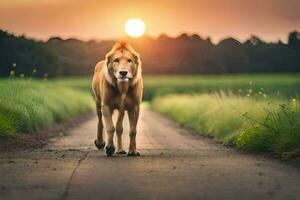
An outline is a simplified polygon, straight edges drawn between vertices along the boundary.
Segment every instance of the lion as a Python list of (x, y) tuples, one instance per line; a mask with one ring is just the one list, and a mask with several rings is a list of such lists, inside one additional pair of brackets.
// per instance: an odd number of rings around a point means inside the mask
[[(136, 142), (137, 126), (142, 98), (143, 92), (142, 65), (139, 54), (126, 42), (117, 42), (109, 52), (105, 55), (105, 60), (96, 63), (92, 84), (94, 94), (96, 101), (96, 108), (98, 119), (97, 139), (94, 142), (96, 147), (99, 149), (105, 148), (107, 156), (112, 156), (115, 152), (115, 147), (113, 139), (115, 131), (117, 136), (117, 147), (116, 154), (126, 154), (122, 146), (122, 137), (123, 129), (122, 124), (125, 112), (127, 110), (130, 127), (129, 135), (130, 139), (129, 150), (126, 156), (140, 156), (140, 154), (136, 148)], [(115, 127), (113, 123), (112, 116), (114, 110), (118, 110), (118, 117)], [(103, 121), (105, 125), (107, 134), (106, 144), (103, 139)], [(104, 120), (102, 120), (102, 115)]]

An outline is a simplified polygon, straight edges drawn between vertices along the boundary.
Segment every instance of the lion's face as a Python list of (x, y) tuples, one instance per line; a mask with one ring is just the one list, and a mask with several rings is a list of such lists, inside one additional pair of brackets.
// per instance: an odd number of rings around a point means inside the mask
[(108, 69), (110, 73), (110, 75), (118, 80), (118, 82), (127, 82), (131, 80), (135, 75), (137, 70), (138, 64), (137, 57), (134, 55), (129, 51), (125, 49), (120, 49), (113, 52), (113, 53), (110, 57), (108, 63)]

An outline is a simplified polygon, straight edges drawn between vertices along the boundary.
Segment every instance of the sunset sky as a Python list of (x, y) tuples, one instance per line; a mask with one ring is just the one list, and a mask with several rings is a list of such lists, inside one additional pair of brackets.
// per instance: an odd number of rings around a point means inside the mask
[(0, 29), (7, 30), (10, 32), (40, 39), (46, 39), (51, 36), (72, 37), (77, 37), (84, 40), (95, 39), (112, 39), (124, 36), (124, 24), (128, 18), (139, 18), (143, 20), (147, 27), (146, 34), (152, 36), (156, 37), (161, 33), (165, 33), (171, 36), (176, 36), (183, 32), (196, 33), (203, 37), (209, 36), (216, 42), (223, 38), (230, 36), (243, 40), (254, 34), (268, 41), (286, 40), (288, 31), (300, 30), (300, 0), (181, 0), (88, 0), (0, 0)]

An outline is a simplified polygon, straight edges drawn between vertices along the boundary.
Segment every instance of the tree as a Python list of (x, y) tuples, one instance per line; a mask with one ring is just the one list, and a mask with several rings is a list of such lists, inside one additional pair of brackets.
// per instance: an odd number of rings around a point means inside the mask
[(289, 35), (288, 39), (288, 43), (289, 47), (293, 49), (298, 50), (300, 49), (300, 33), (297, 31), (293, 31), (295, 32), (291, 32)]

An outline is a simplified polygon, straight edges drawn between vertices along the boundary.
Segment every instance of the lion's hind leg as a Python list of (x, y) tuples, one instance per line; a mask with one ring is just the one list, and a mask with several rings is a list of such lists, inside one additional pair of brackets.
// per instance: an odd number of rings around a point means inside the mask
[(97, 138), (94, 142), (95, 146), (99, 149), (101, 150), (102, 149), (105, 147), (105, 143), (103, 139), (103, 124), (102, 117), (101, 106), (99, 102), (97, 102), (96, 105), (96, 110), (98, 118), (97, 136)]

